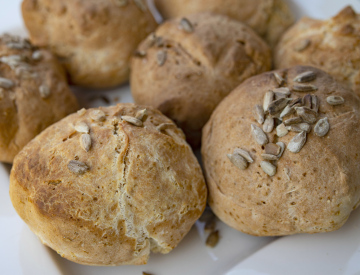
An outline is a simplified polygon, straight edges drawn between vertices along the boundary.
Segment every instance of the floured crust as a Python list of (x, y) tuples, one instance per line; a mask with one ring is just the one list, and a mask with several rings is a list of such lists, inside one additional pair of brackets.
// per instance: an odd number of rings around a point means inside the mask
[[(230, 91), (240, 83), (251, 76), (270, 69), (271, 65), (270, 49), (252, 30), (241, 23), (223, 16), (206, 13), (189, 15), (187, 18), (193, 26), (194, 31), (190, 33), (179, 28), (181, 18), (171, 20), (164, 23), (156, 30), (155, 35), (151, 35), (139, 45), (138, 52), (145, 52), (144, 56), (134, 56), (132, 62), (131, 84), (133, 97), (136, 103), (150, 105), (158, 109), (177, 123), (184, 131), (189, 142), (195, 146), (199, 144), (201, 135), (201, 130), (216, 106)], [(165, 64), (159, 65), (159, 52), (166, 53)]]
[[(16, 157), (11, 174), (10, 193), (12, 203), (20, 216), (43, 242), (58, 252), (61, 256), (78, 263), (90, 265), (109, 265), (146, 264), (150, 251), (168, 253), (178, 244), (201, 214), (205, 208), (207, 192), (200, 166), (184, 138), (182, 131), (158, 111), (148, 108), (148, 116), (143, 127), (137, 127), (121, 119), (121, 115), (134, 116), (144, 108), (131, 104), (119, 104), (113, 107), (99, 108), (107, 115), (104, 121), (91, 120), (93, 109), (76, 113), (51, 126), (29, 143)], [(84, 122), (90, 127), (91, 146), (88, 152), (80, 147), (80, 134), (73, 127), (79, 122)], [(85, 163), (89, 170), (80, 175), (69, 170), (68, 165), (72, 159)], [(164, 123), (169, 123), (159, 131), (156, 127)]]
[(201, 12), (212, 12), (228, 16), (233, 19), (243, 22), (253, 29), (268, 42), (270, 46), (275, 46), (280, 37), (287, 28), (294, 23), (294, 18), (287, 4), (282, 0), (199, 0), (195, 1), (189, 0), (155, 0), (155, 5), (166, 19), (183, 16), (188, 16), (189, 14)]
[[(203, 130), (202, 154), (206, 178), (209, 190), (209, 204), (216, 215), (231, 227), (246, 233), (259, 236), (272, 236), (333, 231), (341, 227), (347, 219), (351, 211), (358, 206), (360, 197), (359, 181), (360, 173), (359, 153), (360, 99), (348, 89), (338, 83), (326, 73), (312, 67), (298, 66), (293, 68), (276, 71), (284, 76), (290, 88), (294, 85), (293, 78), (303, 72), (310, 70), (316, 72), (316, 79), (309, 83), (319, 88), (314, 94), (320, 99), (320, 113), (319, 118), (328, 117), (331, 129), (325, 137), (316, 136), (313, 129), (308, 135), (306, 143), (299, 153), (293, 153), (286, 149), (277, 164), (277, 171), (274, 177), (267, 176), (260, 167), (261, 155), (264, 151), (251, 135), (251, 124), (259, 125), (253, 115), (253, 109), (256, 103), (262, 105), (265, 93), (279, 86), (271, 71), (249, 79), (234, 90), (217, 108)], [(246, 170), (240, 170), (230, 162), (226, 154), (232, 154), (235, 148), (241, 148), (248, 151), (254, 160)], [(292, 132), (282, 138), (276, 137), (276, 130), (268, 135), (270, 142), (283, 141), (287, 146), (296, 133)], [(325, 99), (331, 95), (342, 96), (345, 100), (344, 105), (330, 106)], [(303, 97), (306, 93), (291, 92), (291, 98)]]
[(0, 76), (11, 81), (14, 86), (7, 88), (0, 88), (0, 161), (11, 163), (15, 155), (33, 138), (45, 128), (69, 114), (76, 111), (78, 107), (76, 99), (68, 87), (64, 70), (59, 64), (54, 56), (48, 51), (43, 49), (39, 50), (33, 46), (27, 41), (21, 38), (9, 35), (0, 36)]
[[(99, 1), (95, 0), (66, 0), (62, 1), (42, 0), (24, 0), (22, 4), (22, 12), (25, 24), (29, 31), (32, 42), (37, 45), (49, 47), (61, 60), (70, 75), (71, 82), (77, 85), (99, 88), (110, 87), (126, 82), (129, 76), (129, 62), (131, 55), (138, 45), (157, 25), (146, 5), (144, 0), (128, 0), (125, 5), (121, 6), (122, 1), (112, 0)], [(141, 5), (135, 3), (143, 3)]]
[[(349, 5), (341, 11), (335, 17), (322, 21), (304, 17), (285, 33), (278, 45), (274, 53), (275, 58), (274, 62), (276, 68), (285, 68), (299, 64), (315, 66), (333, 75), (337, 81), (347, 85), (360, 96), (360, 15), (356, 13)], [(303, 47), (300, 45), (308, 45)]]

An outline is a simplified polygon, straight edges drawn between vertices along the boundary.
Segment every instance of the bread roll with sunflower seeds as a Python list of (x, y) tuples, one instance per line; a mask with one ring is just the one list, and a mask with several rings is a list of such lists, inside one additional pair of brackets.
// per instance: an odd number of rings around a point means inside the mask
[(151, 35), (141, 43), (132, 61), (131, 87), (133, 97), (136, 103), (150, 105), (156, 108), (176, 122), (179, 127), (183, 129), (190, 144), (196, 147), (200, 142), (202, 128), (219, 102), (235, 87), (249, 77), (270, 69), (271, 65), (270, 49), (260, 37), (248, 27), (241, 23), (225, 16), (206, 13), (201, 13), (182, 18), (173, 19), (164, 23)]
[(199, 0), (195, 1), (191, 0), (155, 0), (155, 5), (166, 19), (175, 17), (188, 16), (189, 14), (201, 12), (212, 12), (224, 15), (244, 23), (254, 29), (270, 46), (274, 47), (285, 30), (294, 23), (294, 18), (286, 2), (282, 0)]
[(157, 24), (149, 10), (145, 0), (65, 0), (61, 1), (47, 0), (24, 0), (22, 4), (22, 12), (25, 24), (30, 34), (31, 40), (35, 45), (48, 47), (57, 55), (68, 71), (72, 84), (95, 88), (105, 88), (115, 86), (127, 82), (129, 75), (129, 63), (131, 55), (141, 41), (156, 28)]
[(16, 36), (5, 34), (0, 37), (0, 152), (0, 161), (10, 163), (18, 152), (33, 138), (45, 128), (78, 109), (77, 100), (68, 88), (65, 72), (56, 59), (49, 51), (36, 48), (26, 40)]
[(305, 17), (299, 21), (285, 33), (274, 52), (274, 62), (276, 68), (285, 68), (300, 64), (314, 66), (319, 68), (334, 76), (336, 80), (351, 88), (360, 96), (360, 49), (359, 45), (360, 37), (360, 14), (358, 14), (349, 6), (342, 10), (335, 16), (327, 20), (317, 20)]
[[(360, 204), (360, 190), (359, 186), (360, 168), (359, 156), (360, 100), (353, 92), (337, 82), (328, 74), (314, 67), (298, 66), (292, 68), (269, 72), (250, 78), (238, 87), (220, 103), (203, 130), (202, 153), (204, 168), (209, 191), (209, 204), (215, 214), (228, 225), (243, 232), (258, 236), (277, 236), (301, 233), (310, 233), (327, 232), (339, 229), (346, 221), (350, 214)], [(267, 118), (274, 120), (275, 124), (273, 129), (266, 134), (264, 130)], [(293, 110), (286, 110), (288, 105)]]
[(10, 178), (10, 196), (16, 211), (43, 243), (55, 250), (62, 256), (77, 263), (89, 265), (110, 265), (143, 264), (147, 262), (150, 252), (168, 253), (175, 248), (204, 210), (206, 203), (207, 191), (201, 169), (181, 130), (169, 119), (156, 110), (130, 104), (119, 104), (113, 107), (84, 110), (71, 115), (46, 129), (26, 146), (15, 159)]

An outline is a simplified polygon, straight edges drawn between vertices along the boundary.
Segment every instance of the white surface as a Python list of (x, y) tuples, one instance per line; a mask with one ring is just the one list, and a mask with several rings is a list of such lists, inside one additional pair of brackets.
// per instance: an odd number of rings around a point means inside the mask
[[(91, 267), (79, 265), (63, 259), (50, 249), (43, 246), (16, 214), (12, 207), (8, 194), (9, 171), (10, 167), (5, 165), (0, 165), (0, 275), (16, 275), (21, 274), (30, 275), (49, 274), (90, 275), (95, 274), (110, 275), (114, 274), (141, 275), (142, 270), (157, 275), (195, 274), (200, 275), (222, 274), (233, 275), (244, 274), (248, 275), (303, 274), (360, 274), (360, 209), (355, 212), (343, 228), (336, 232), (311, 235), (297, 235), (278, 239), (253, 237), (236, 231), (219, 222), (218, 227), (221, 237), (219, 244), (215, 249), (208, 249), (204, 244), (205, 237), (201, 231), (202, 223), (197, 224), (174, 251), (167, 255), (152, 254), (149, 263), (144, 266), (104, 267)], [(298, 17), (305, 14), (317, 18), (326, 18), (333, 15), (347, 4), (351, 4), (360, 12), (360, 0), (289, 0), (292, 8), (296, 12)], [(0, 0), (0, 33), (6, 32), (25, 35), (25, 33), (20, 15), (20, 0)], [(82, 105), (88, 107), (96, 105), (106, 105), (98, 92), (94, 91), (76, 91)], [(107, 91), (101, 95), (105, 94), (113, 103), (132, 101), (127, 85), (112, 91)]]

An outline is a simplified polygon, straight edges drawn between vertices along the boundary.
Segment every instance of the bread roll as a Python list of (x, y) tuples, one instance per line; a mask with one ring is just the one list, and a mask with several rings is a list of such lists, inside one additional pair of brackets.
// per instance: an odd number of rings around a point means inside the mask
[(356, 13), (349, 5), (341, 11), (335, 17), (322, 21), (304, 17), (285, 33), (274, 52), (275, 60), (274, 60), (276, 68), (285, 68), (296, 65), (311, 65), (319, 68), (334, 76), (336, 80), (348, 86), (360, 96), (360, 49), (359, 45), (360, 37), (360, 15)]
[(201, 12), (212, 12), (228, 16), (236, 20), (243, 22), (255, 30), (264, 40), (268, 42), (270, 46), (275, 46), (280, 37), (287, 28), (294, 23), (294, 18), (286, 2), (282, 0), (195, 0), (155, 0), (155, 5), (166, 19), (183, 16), (188, 16), (189, 14)]
[(28, 144), (15, 159), (10, 178), (10, 197), (17, 212), (44, 244), (50, 247), (69, 260), (86, 265), (109, 265), (146, 264), (150, 251), (166, 253), (175, 248), (201, 214), (205, 208), (207, 192), (200, 166), (187, 143), (181, 130), (157, 110), (142, 107), (131, 104), (119, 104), (113, 107), (83, 110), (69, 116), (48, 128)]
[(19, 37), (6, 34), (0, 37), (0, 161), (10, 163), (12, 162), (15, 155), (33, 138), (48, 126), (59, 120), (69, 114), (76, 111), (78, 107), (76, 99), (69, 89), (67, 84), (64, 70), (58, 63), (56, 59), (49, 51), (42, 49), (38, 49), (25, 40)]
[(32, 42), (37, 45), (49, 47), (60, 59), (68, 71), (72, 84), (96, 88), (102, 88), (111, 87), (126, 82), (129, 76), (129, 63), (131, 55), (141, 41), (151, 32), (155, 29), (157, 25), (144, 0), (64, 0), (24, 0), (22, 4), (22, 12), (25, 24), (30, 34)]
[[(331, 76), (316, 68), (303, 66), (299, 66), (288, 69), (277, 70), (277, 79), (272, 71), (250, 78), (238, 87), (219, 104), (203, 131), (202, 154), (206, 178), (209, 190), (209, 204), (216, 215), (227, 224), (240, 231), (257, 236), (277, 236), (304, 233), (328, 232), (338, 229), (345, 223), (351, 212), (359, 205), (360, 193), (359, 183), (360, 171), (359, 153), (360, 145), (359, 135), (360, 123), (360, 99), (350, 90), (337, 83)], [(283, 118), (275, 120), (275, 126), (279, 124), (278, 128), (271, 129), (269, 119), (279, 118), (281, 113)], [(284, 99), (288, 106), (293, 105), (295, 109), (284, 111)], [(262, 114), (263, 104), (268, 111), (265, 122)], [(283, 95), (288, 95), (291, 99), (285, 100)], [(293, 124), (299, 119), (301, 124)], [(283, 88), (278, 90), (281, 82)], [(280, 99), (273, 103), (276, 98)]]
[(151, 35), (141, 43), (132, 61), (131, 88), (132, 94), (136, 103), (150, 105), (156, 108), (176, 122), (184, 131), (190, 144), (196, 147), (200, 143), (202, 126), (206, 123), (217, 104), (235, 87), (249, 77), (270, 69), (271, 65), (271, 57), (269, 47), (250, 28), (239, 22), (225, 16), (206, 13), (192, 15), (186, 18), (179, 18), (168, 21), (163, 24)]

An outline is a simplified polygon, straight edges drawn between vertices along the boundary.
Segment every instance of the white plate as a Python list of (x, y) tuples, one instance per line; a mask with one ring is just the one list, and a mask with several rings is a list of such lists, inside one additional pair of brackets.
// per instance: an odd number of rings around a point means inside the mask
[[(116, 274), (141, 275), (143, 270), (156, 275), (181, 274), (198, 275), (225, 274), (229, 275), (242, 274), (256, 275), (271, 274), (360, 274), (360, 210), (356, 211), (342, 229), (336, 232), (311, 235), (301, 235), (279, 238), (263, 238), (250, 236), (234, 230), (219, 221), (217, 225), (221, 236), (220, 242), (217, 247), (213, 249), (207, 248), (204, 243), (206, 237), (202, 231), (203, 224), (198, 222), (176, 249), (167, 255), (152, 254), (149, 263), (144, 266), (103, 267), (91, 267), (79, 265), (62, 258), (50, 249), (44, 246), (40, 242), (21, 220), (13, 209), (8, 195), (9, 173), (10, 166), (0, 164), (0, 274), (21, 275), (58, 274), (89, 275), (96, 274), (109, 275)], [(360, 2), (356, 0), (289, 0), (291, 7), (298, 17), (305, 15), (318, 18), (327, 18), (333, 15), (347, 4), (351, 4), (359, 13), (360, 9)], [(20, 15), (20, 0), (0, 0), (0, 33), (6, 32), (24, 35), (26, 34)], [(132, 101), (128, 85), (114, 90), (110, 90), (100, 94), (95, 91), (75, 91), (82, 105), (87, 107), (107, 104), (100, 96), (105, 95), (112, 103)]]

